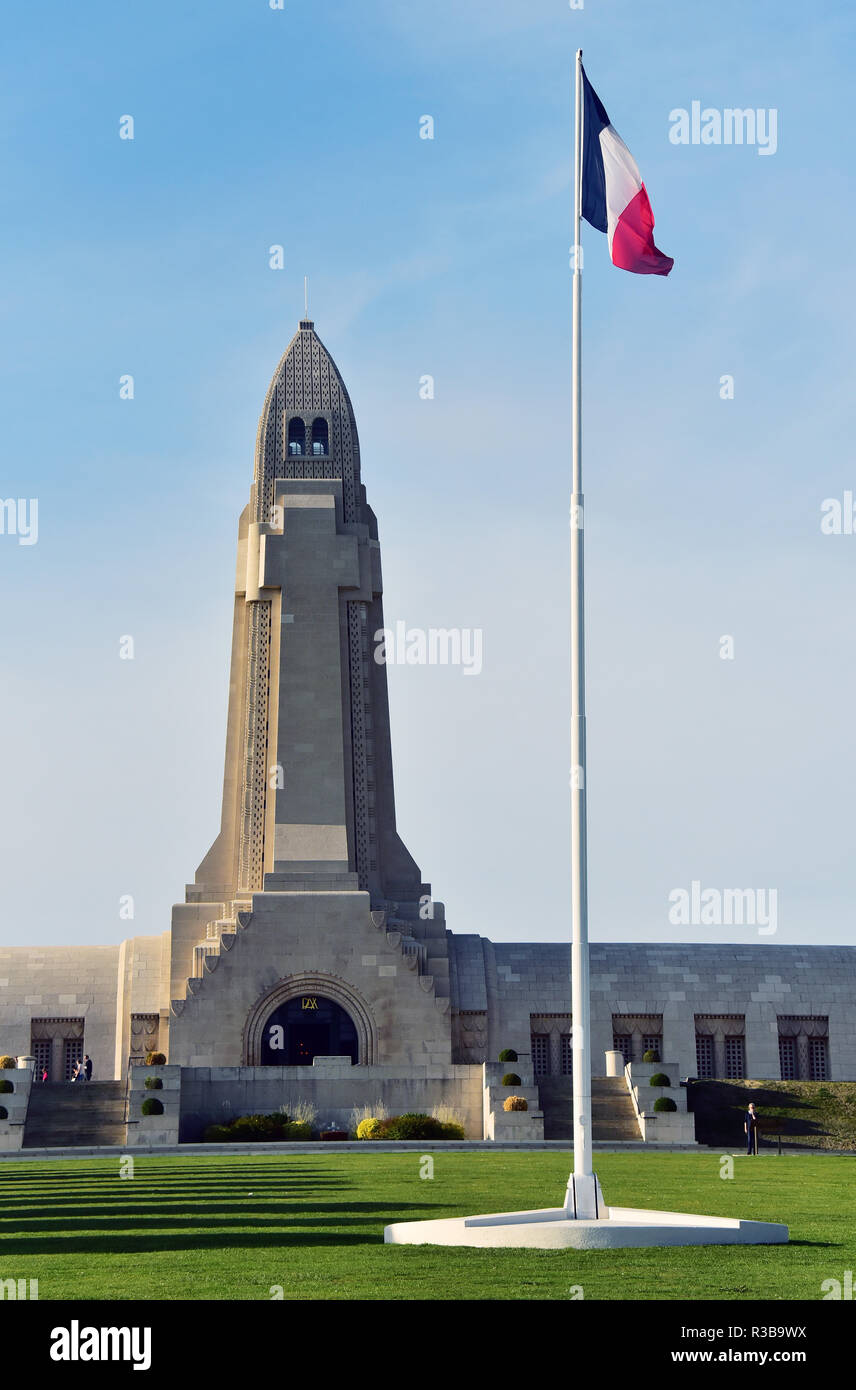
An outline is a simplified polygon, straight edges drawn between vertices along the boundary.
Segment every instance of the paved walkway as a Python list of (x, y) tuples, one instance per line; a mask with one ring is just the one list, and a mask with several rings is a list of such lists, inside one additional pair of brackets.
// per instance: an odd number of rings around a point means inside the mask
[[(244, 1143), (206, 1144), (184, 1144), (149, 1148), (140, 1146), (83, 1146), (60, 1148), (34, 1148), (0, 1154), (0, 1161), (27, 1161), (38, 1159), (108, 1158), (123, 1156), (143, 1157), (172, 1156), (182, 1157), (293, 1153), (310, 1154), (345, 1152), (380, 1153), (467, 1151), (472, 1152), (544, 1151), (571, 1154), (567, 1140), (533, 1142), (453, 1141), (380, 1141)], [(708, 1148), (698, 1145), (645, 1144), (641, 1142), (593, 1143), (594, 1152), (638, 1152), (723, 1153), (722, 1148)]]

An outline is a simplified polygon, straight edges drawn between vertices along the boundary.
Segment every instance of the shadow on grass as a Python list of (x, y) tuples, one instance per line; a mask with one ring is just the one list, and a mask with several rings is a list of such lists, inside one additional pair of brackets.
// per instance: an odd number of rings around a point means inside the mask
[[(234, 1205), (185, 1215), (169, 1209), (160, 1210), (149, 1208), (126, 1213), (111, 1212), (97, 1216), (83, 1210), (75, 1217), (47, 1215), (20, 1221), (4, 1237), (4, 1249), (17, 1244), (16, 1237), (19, 1232), (41, 1233), (62, 1232), (72, 1234), (76, 1231), (118, 1231), (130, 1227), (131, 1232), (149, 1229), (187, 1231), (213, 1227), (218, 1229), (232, 1226), (247, 1229), (269, 1220), (273, 1229), (287, 1229), (294, 1225), (359, 1224), (376, 1217), (391, 1221), (389, 1204), (376, 1202), (350, 1202), (346, 1204), (297, 1204), (277, 1207), (256, 1205), (245, 1208)], [(436, 1208), (431, 1204), (395, 1203), (395, 1211), (405, 1210), (412, 1213), (431, 1215)]]
[(829, 1132), (817, 1115), (817, 1105), (796, 1093), (759, 1087), (747, 1087), (738, 1081), (692, 1081), (687, 1090), (688, 1104), (695, 1118), (697, 1140), (703, 1144), (717, 1146), (745, 1145), (744, 1120), (749, 1101), (753, 1101), (760, 1111), (760, 1133), (767, 1138), (767, 1146), (776, 1141), (771, 1136), (817, 1138), (824, 1136)]
[[(358, 1220), (340, 1216), (327, 1223), (307, 1218), (306, 1225), (312, 1229), (297, 1231), (283, 1227), (266, 1232), (250, 1231), (231, 1232), (195, 1230), (191, 1233), (144, 1235), (115, 1233), (111, 1236), (49, 1236), (45, 1239), (26, 1239), (9, 1243), (4, 1249), (4, 1257), (11, 1255), (51, 1255), (85, 1253), (132, 1255), (137, 1253), (240, 1249), (264, 1249), (294, 1246), (354, 1246), (383, 1244), (382, 1225), (394, 1219), (387, 1211), (379, 1221), (377, 1231), (359, 1233), (342, 1230), (342, 1226), (363, 1224)], [(336, 1228), (328, 1232), (314, 1228), (325, 1223)]]
[[(134, 1158), (135, 1182), (145, 1181), (150, 1183), (187, 1182), (196, 1186), (222, 1182), (239, 1177), (243, 1180), (250, 1172), (260, 1180), (267, 1179), (281, 1181), (293, 1174), (294, 1180), (337, 1181), (339, 1177), (331, 1175), (328, 1168), (316, 1169), (268, 1161), (248, 1163), (222, 1161), (215, 1167), (208, 1169), (192, 1164), (177, 1166), (151, 1167), (131, 1151), (126, 1157)], [(52, 1188), (72, 1186), (89, 1186), (132, 1180), (118, 1178), (118, 1158), (108, 1170), (98, 1171), (91, 1168), (65, 1168), (59, 1171), (30, 1170), (12, 1173), (8, 1170), (0, 1169), (0, 1189), (36, 1185)]]

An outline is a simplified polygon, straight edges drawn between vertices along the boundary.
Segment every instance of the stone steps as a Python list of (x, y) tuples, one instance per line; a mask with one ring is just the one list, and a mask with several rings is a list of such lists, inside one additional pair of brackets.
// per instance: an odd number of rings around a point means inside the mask
[[(640, 1142), (641, 1137), (631, 1098), (625, 1082), (622, 1078), (592, 1078), (592, 1142)], [(573, 1138), (572, 1119), (572, 1103), (573, 1091), (571, 1077), (536, 1077), (544, 1119), (544, 1137), (548, 1140), (569, 1140)]]
[(32, 1088), (25, 1127), (23, 1148), (47, 1148), (123, 1144), (125, 1137), (125, 1087), (122, 1081), (105, 1082), (37, 1084)]

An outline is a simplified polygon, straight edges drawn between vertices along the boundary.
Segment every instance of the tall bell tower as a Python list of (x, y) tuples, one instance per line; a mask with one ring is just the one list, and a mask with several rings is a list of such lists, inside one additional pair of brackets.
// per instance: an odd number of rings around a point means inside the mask
[[(276, 368), (260, 415), (251, 498), (240, 519), (221, 829), (173, 917), (171, 982), (171, 1057), (190, 1020), (186, 1004), (206, 994), (207, 978), (259, 918), (281, 924), (263, 960), (253, 952), (266, 980), (286, 978), (299, 956), (319, 976), (342, 948), (333, 929), (315, 933), (314, 956), (311, 930), (295, 956), (293, 927), (336, 901), (344, 913), (338, 931), (352, 933), (354, 916), (367, 923), (369, 932), (402, 937), (408, 970), (435, 1002), (430, 1029), (434, 1045), (437, 1020), (443, 1019), (441, 1049), (448, 1060), (448, 956), (442, 910), (396, 831), (386, 668), (375, 660), (373, 634), (384, 627), (379, 532), (361, 480), (359, 442), (353, 409), (344, 381), (309, 318), (304, 318)], [(198, 1064), (209, 1049), (201, 1035), (198, 1048), (188, 1035), (182, 1051)], [(252, 1052), (245, 1038), (228, 1050), (231, 1066)], [(397, 967), (380, 978), (397, 979)]]

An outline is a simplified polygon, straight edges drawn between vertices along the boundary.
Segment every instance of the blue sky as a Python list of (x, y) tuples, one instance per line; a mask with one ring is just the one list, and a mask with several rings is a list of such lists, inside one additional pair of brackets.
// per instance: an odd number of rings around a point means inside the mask
[[(432, 5), (249, 0), (34, 6), (7, 2), (0, 62), (0, 497), (39, 498), (39, 543), (0, 536), (3, 787), (0, 810), (3, 941), (101, 942), (162, 931), (219, 825), (236, 521), (249, 489), (257, 419), (270, 376), (302, 310), (303, 274), (311, 275), (312, 314), (350, 389), (361, 435), (364, 479), (382, 528), (387, 621), (484, 629), (485, 671), (393, 667), (390, 676), (399, 827), (456, 929), (500, 939), (559, 940), (568, 935), (569, 90), (574, 49), (583, 45), (588, 75), (639, 163), (657, 218), (657, 244), (677, 261), (669, 280), (630, 276), (610, 266), (604, 237), (585, 230), (585, 452), (588, 572), (591, 933), (596, 940), (758, 940), (751, 928), (672, 927), (668, 893), (684, 886), (777, 890), (779, 942), (853, 942), (855, 536), (820, 534), (821, 502), (856, 486), (852, 453), (853, 261), (846, 239), (855, 208), (849, 165), (854, 15), (846, 3), (695, 6), (592, 0), (576, 12), (561, 0), (434, 0)], [(777, 109), (779, 148), (673, 146), (669, 111), (692, 104)], [(134, 635), (135, 661), (118, 660), (121, 635)], [(435, 400), (418, 399), (422, 374), (436, 377)], [(118, 918), (121, 895), (134, 895), (134, 923)], [(435, 140), (417, 138), (422, 114), (435, 117)], [(118, 399), (122, 374), (134, 374), (135, 400)], [(285, 269), (269, 269), (270, 245), (285, 246)], [(118, 139), (123, 114), (135, 117), (135, 140)], [(719, 399), (721, 375), (734, 375), (734, 400)], [(734, 636), (734, 660), (719, 658), (722, 635)]]

